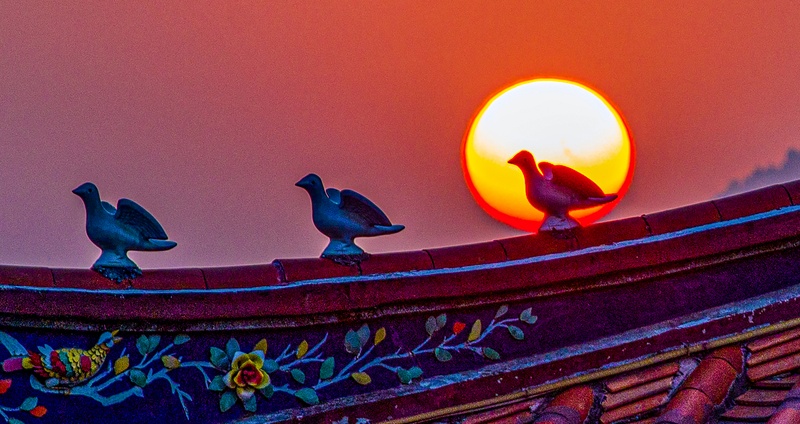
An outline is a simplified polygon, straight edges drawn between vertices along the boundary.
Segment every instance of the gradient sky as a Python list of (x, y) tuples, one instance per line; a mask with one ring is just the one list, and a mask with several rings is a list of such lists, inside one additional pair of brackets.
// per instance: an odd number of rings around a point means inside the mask
[(277, 258), (318, 256), (328, 241), (312, 227), (309, 196), (293, 184), (310, 171), (320, 174), (327, 186), (356, 189), (380, 205), (393, 221), (408, 226), (402, 233), (358, 243), (373, 252), (427, 248), (481, 241), (522, 234), (489, 218), (472, 199), (462, 177), (459, 149), (470, 119), (488, 96), (517, 81), (539, 76), (570, 78), (595, 88), (615, 103), (629, 124), (637, 149), (637, 167), (629, 193), (607, 220), (708, 200), (758, 168), (779, 166), (790, 148), (800, 148), (800, 19), (800, 2), (660, 1), (362, 1), (176, 2), (36, 2), (0, 0), (0, 263), (89, 268), (100, 252), (85, 237), (83, 204), (70, 191), (87, 180), (98, 184), (102, 197), (114, 205), (119, 197), (130, 197), (155, 215), (178, 246), (170, 252), (131, 254), (141, 267), (207, 266), (264, 263)]

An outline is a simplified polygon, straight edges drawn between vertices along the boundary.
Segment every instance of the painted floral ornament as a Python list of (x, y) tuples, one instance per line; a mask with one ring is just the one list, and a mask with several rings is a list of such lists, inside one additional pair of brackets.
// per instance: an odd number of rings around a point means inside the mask
[(242, 402), (246, 402), (252, 397), (256, 390), (262, 389), (266, 387), (270, 384), (270, 377), (263, 369), (264, 361), (265, 357), (262, 351), (257, 350), (250, 353), (236, 352), (231, 365), (231, 370), (225, 375), (224, 380), (225, 384), (230, 388), (235, 390), (237, 395)]

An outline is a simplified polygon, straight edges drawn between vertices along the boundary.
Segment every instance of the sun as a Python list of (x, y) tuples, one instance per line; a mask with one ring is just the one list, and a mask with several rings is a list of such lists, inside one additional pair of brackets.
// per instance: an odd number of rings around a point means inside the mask
[(531, 206), (526, 198), (524, 178), (519, 168), (506, 162), (521, 150), (529, 150), (537, 160), (570, 167), (591, 179), (607, 194), (617, 193), (617, 200), (594, 208), (573, 211), (569, 214), (582, 225), (588, 225), (610, 212), (624, 196), (632, 180), (634, 165), (634, 145), (627, 127), (622, 117), (612, 104), (596, 91), (576, 82), (550, 78), (528, 80), (506, 88), (490, 98), (479, 110), (466, 132), (462, 146), (462, 164), (467, 184), (478, 204), (494, 218), (515, 228), (535, 232), (544, 218), (544, 214)]

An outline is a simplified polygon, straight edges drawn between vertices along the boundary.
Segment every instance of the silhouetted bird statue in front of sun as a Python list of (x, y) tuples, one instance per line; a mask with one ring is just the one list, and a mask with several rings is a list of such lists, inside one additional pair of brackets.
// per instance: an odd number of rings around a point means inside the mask
[(129, 250), (147, 251), (164, 251), (175, 247), (177, 243), (169, 240), (163, 228), (153, 216), (133, 201), (126, 199), (119, 199), (116, 208), (107, 202), (101, 201), (97, 187), (88, 181), (72, 191), (83, 200), (86, 211), (86, 233), (90, 240), (102, 250), (101, 255), (93, 265), (92, 269), (117, 282), (133, 279), (142, 274), (141, 269), (126, 256)]
[(312, 219), (315, 226), (320, 232), (330, 238), (330, 242), (320, 257), (328, 258), (340, 263), (350, 264), (365, 259), (369, 256), (353, 242), (356, 237), (370, 237), (396, 233), (404, 229), (404, 225), (393, 225), (385, 214), (373, 203), (365, 197), (352, 190), (339, 190), (332, 188), (325, 189), (320, 177), (315, 174), (309, 174), (295, 184), (306, 190), (311, 198), (312, 208)]
[(580, 226), (578, 222), (569, 216), (568, 212), (572, 210), (590, 208), (610, 202), (617, 198), (616, 194), (606, 195), (600, 187), (587, 177), (573, 169), (562, 165), (556, 165), (546, 162), (541, 162), (537, 165), (533, 156), (530, 152), (522, 150), (507, 162), (520, 168), (524, 176), (526, 189), (526, 196), (531, 205), (545, 214), (544, 220), (538, 231), (566, 230)]

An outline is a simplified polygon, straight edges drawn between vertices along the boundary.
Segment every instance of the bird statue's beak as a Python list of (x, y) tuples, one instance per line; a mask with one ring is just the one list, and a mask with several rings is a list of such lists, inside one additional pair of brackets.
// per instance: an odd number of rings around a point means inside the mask
[(76, 188), (72, 190), (72, 193), (78, 195), (79, 195), (79, 188)]

